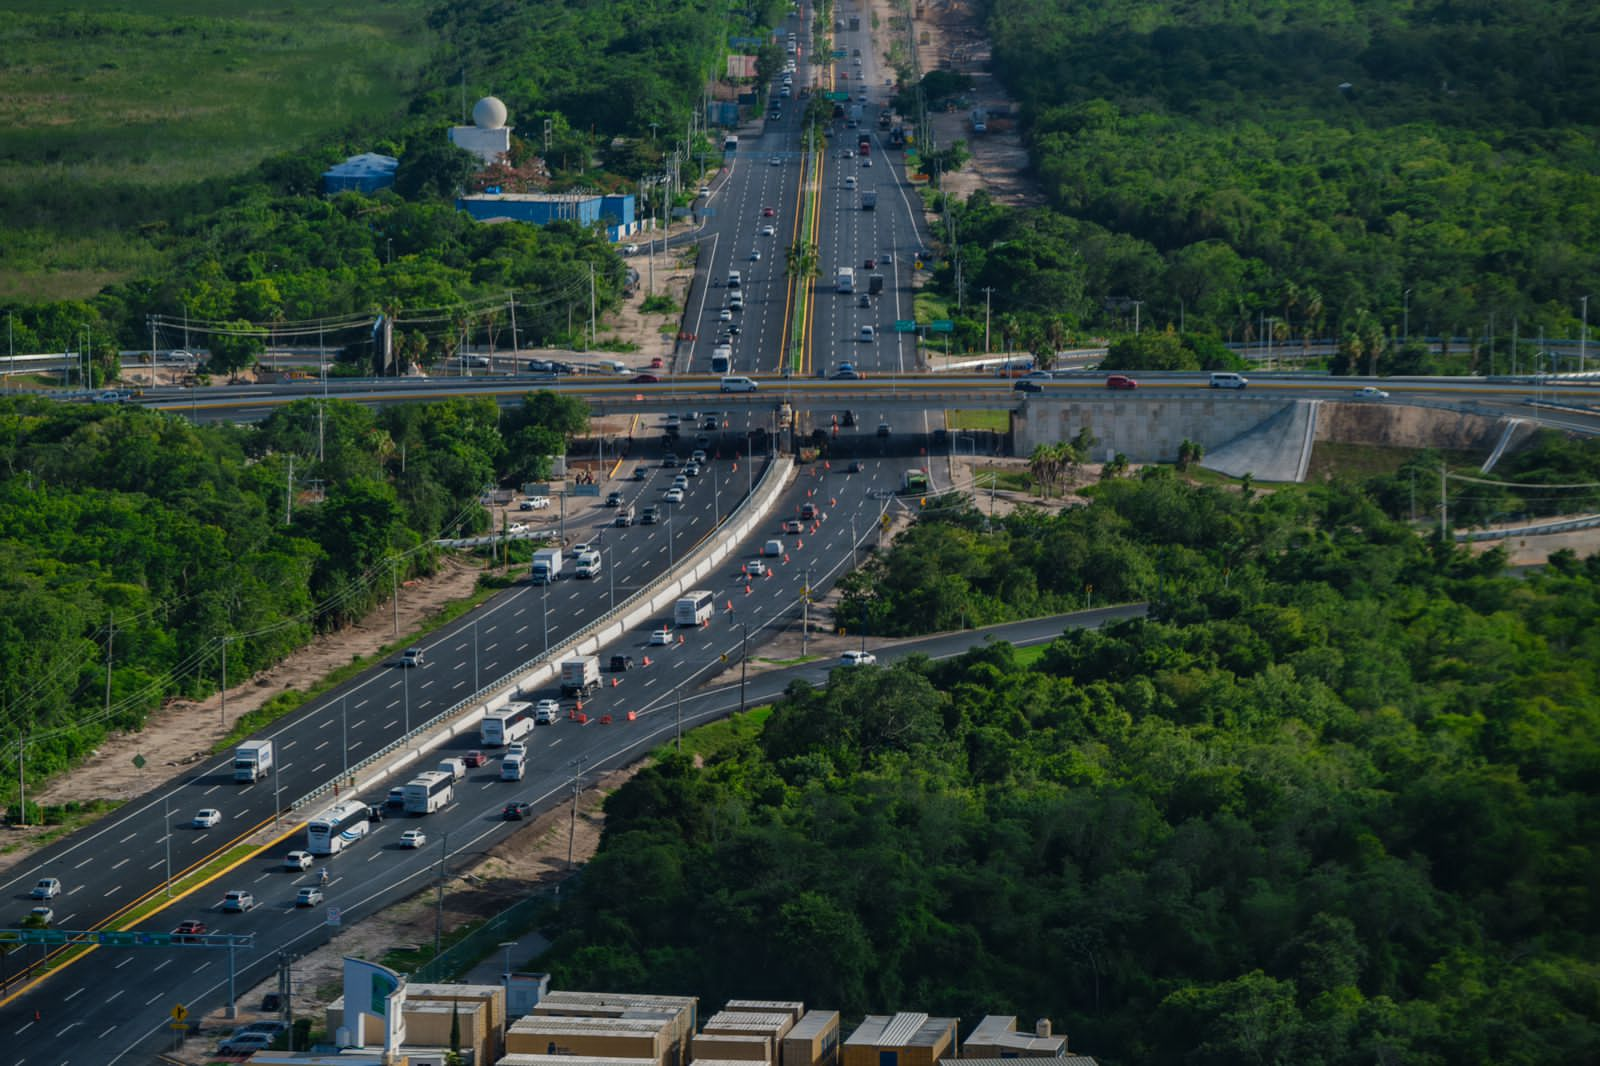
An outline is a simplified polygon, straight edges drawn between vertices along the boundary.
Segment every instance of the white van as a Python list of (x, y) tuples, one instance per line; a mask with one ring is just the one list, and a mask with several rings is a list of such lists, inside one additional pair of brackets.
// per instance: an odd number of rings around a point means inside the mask
[(744, 305), (742, 293), (738, 292), (734, 292), (730, 294), (728, 301), (728, 307), (733, 310), (742, 311)]
[(722, 377), (720, 384), (720, 391), (725, 393), (744, 392), (752, 392), (757, 391), (757, 383), (749, 377), (738, 376)]
[(452, 757), (441, 760), (436, 768), (439, 772), (448, 773), (457, 781), (461, 780), (466, 776), (467, 770), (464, 760)]
[(1209, 386), (1213, 388), (1245, 389), (1249, 380), (1240, 374), (1230, 372), (1215, 372), (1210, 375)]
[(525, 773), (525, 761), (523, 755), (515, 754), (509, 754), (502, 760), (500, 776), (501, 781), (522, 781)]
[(740, 272), (736, 270), (730, 270), (727, 283), (728, 288), (736, 290), (741, 288), (742, 281)]

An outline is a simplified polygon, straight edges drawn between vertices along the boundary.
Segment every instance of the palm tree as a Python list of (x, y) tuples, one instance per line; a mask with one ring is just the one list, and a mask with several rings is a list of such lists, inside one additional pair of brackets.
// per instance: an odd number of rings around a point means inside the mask
[(1177, 460), (1177, 467), (1179, 471), (1186, 471), (1190, 465), (1198, 463), (1205, 453), (1202, 445), (1186, 437), (1179, 445)]

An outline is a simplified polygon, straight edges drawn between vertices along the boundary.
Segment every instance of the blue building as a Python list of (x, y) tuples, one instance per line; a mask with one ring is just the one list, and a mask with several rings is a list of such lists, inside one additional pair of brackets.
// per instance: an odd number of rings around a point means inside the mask
[(637, 230), (634, 195), (628, 194), (602, 196), (590, 193), (539, 193), (529, 194), (507, 193), (496, 194), (484, 193), (461, 197), (456, 202), (457, 208), (484, 222), (513, 220), (539, 225), (565, 220), (588, 226), (603, 224), (610, 240), (617, 240)]
[(330, 194), (346, 191), (355, 191), (368, 194), (393, 185), (398, 165), (397, 159), (374, 153), (364, 153), (352, 157), (324, 172), (323, 177), (325, 193)]

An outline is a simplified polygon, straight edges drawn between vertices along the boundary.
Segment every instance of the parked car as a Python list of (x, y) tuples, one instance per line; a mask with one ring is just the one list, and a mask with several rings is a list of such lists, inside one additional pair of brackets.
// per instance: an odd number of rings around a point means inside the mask
[(224, 1055), (244, 1055), (268, 1049), (277, 1037), (273, 1034), (256, 1032), (234, 1034), (218, 1044), (217, 1053)]

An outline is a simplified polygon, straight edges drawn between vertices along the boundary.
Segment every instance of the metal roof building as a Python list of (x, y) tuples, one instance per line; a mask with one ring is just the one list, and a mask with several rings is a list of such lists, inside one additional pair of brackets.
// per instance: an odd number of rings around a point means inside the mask
[(368, 194), (393, 185), (398, 165), (396, 158), (374, 153), (363, 153), (351, 157), (325, 171), (322, 176), (325, 193), (330, 194), (346, 191), (355, 191)]

